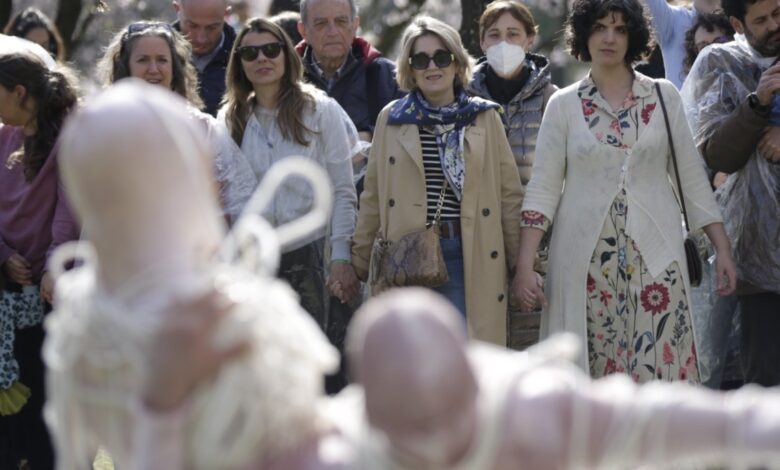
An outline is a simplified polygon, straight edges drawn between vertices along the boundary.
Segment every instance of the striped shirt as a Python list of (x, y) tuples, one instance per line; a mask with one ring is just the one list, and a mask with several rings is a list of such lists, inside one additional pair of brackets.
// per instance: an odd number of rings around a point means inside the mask
[[(433, 220), (436, 212), (438, 202), (445, 179), (439, 155), (439, 149), (436, 140), (436, 135), (420, 126), (420, 139), (421, 143), (426, 185), (427, 201), (427, 218), (429, 222)], [(445, 196), (440, 216), (442, 220), (453, 219), (459, 219), (460, 215), (460, 203), (449, 185), (445, 192)]]

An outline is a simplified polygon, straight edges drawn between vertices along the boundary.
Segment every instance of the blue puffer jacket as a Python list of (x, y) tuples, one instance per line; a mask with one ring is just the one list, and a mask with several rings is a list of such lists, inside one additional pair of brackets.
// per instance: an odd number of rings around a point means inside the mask
[(306, 80), (326, 92), (339, 103), (351, 118), (358, 131), (373, 131), (379, 112), (390, 102), (404, 95), (398, 86), (395, 76), (395, 66), (393, 62), (383, 57), (380, 52), (364, 39), (355, 37), (351, 52), (338, 78), (329, 91), (326, 82), (315, 66), (311, 47), (304, 40), (295, 47), (303, 59)]
[[(232, 27), (225, 23), (223, 28), (224, 38), (222, 46), (219, 51), (204, 69), (202, 72), (198, 70), (199, 92), (200, 96), (206, 106), (204, 111), (216, 117), (219, 106), (226, 89), (225, 76), (231, 50), (236, 38), (236, 34)], [(180, 32), (180, 25), (178, 21), (172, 24), (176, 30)]]

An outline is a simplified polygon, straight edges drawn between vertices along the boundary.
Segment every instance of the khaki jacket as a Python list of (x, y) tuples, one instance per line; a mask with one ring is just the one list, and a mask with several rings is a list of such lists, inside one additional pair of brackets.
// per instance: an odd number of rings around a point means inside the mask
[[(465, 152), (466, 172), (461, 205), (461, 221), (466, 291), (465, 295), (469, 334), (471, 338), (504, 346), (506, 342), (506, 317), (508, 298), (508, 270), (514, 268), (519, 242), (519, 217), (523, 193), (517, 168), (499, 114), (493, 109), (480, 114), (465, 132)], [(368, 277), (372, 244), (379, 229), (386, 239), (394, 241), (411, 232), (423, 229), (426, 223), (426, 189), (418, 127), (412, 124), (387, 125), (389, 105), (379, 116), (369, 159), (352, 248), (352, 263), (363, 281)]]

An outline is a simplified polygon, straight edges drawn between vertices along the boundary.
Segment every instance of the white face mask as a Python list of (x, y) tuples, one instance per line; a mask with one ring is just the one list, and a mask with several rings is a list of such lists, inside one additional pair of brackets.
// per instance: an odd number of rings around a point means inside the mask
[(487, 62), (498, 75), (504, 78), (511, 78), (525, 60), (526, 53), (522, 46), (502, 41), (488, 48), (486, 52)]

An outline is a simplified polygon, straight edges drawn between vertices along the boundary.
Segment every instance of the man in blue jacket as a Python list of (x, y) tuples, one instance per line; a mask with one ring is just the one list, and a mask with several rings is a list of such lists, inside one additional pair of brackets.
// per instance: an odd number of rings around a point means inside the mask
[(344, 108), (365, 140), (370, 141), (378, 114), (385, 105), (402, 95), (395, 79), (395, 65), (364, 39), (356, 36), (360, 21), (355, 0), (300, 0), (301, 21), (297, 26), (304, 39), (296, 48), (303, 58), (306, 80), (324, 90)]
[(205, 111), (215, 116), (225, 90), (225, 74), (230, 54), (236, 35), (233, 29), (224, 20), (230, 9), (227, 0), (175, 0), (173, 4), (176, 11), (178, 20), (174, 23), (174, 27), (187, 37), (192, 46), (192, 61), (198, 70), (199, 88), (199, 93), (206, 106)]

